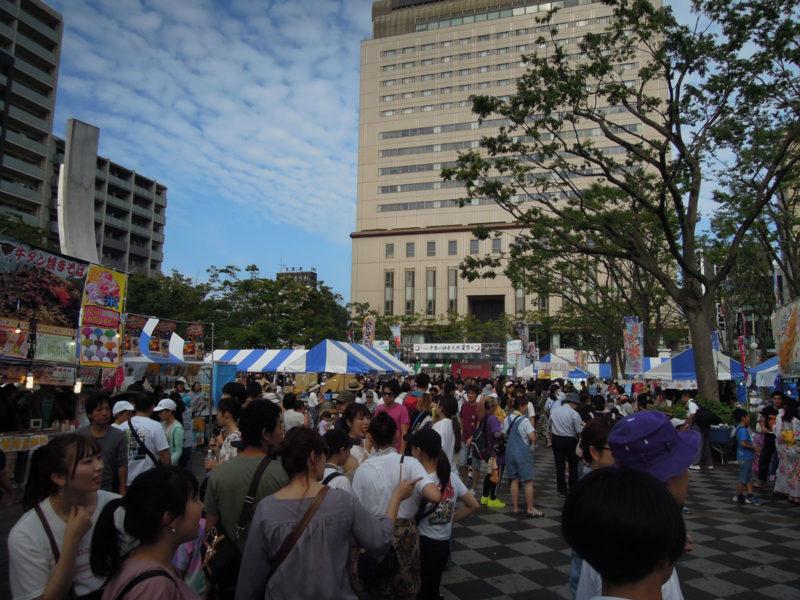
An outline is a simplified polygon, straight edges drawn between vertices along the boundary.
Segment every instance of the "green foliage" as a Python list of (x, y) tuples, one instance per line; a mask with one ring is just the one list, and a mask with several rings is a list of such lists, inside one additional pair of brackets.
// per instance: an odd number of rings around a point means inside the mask
[[(541, 273), (552, 260), (589, 257), (632, 264), (651, 279), (646, 287), (669, 296), (685, 316), (692, 334), (700, 391), (712, 398), (718, 396), (709, 339), (717, 289), (736, 263), (743, 239), (784, 184), (790, 181), (800, 160), (800, 68), (798, 9), (794, 0), (691, 0), (699, 24), (693, 28), (678, 24), (669, 7), (657, 9), (647, 0), (616, 0), (607, 30), (585, 35), (579, 43), (581, 58), (577, 60), (555, 41), (555, 27), (537, 41), (545, 50), (526, 57), (528, 71), (518, 82), (516, 94), (509, 99), (474, 97), (473, 108), (479, 119), (504, 118), (508, 123), (494, 136), (483, 138), (478, 149), (460, 154), (456, 166), (442, 169), (443, 179), (462, 181), (467, 192), (463, 202), (484, 196), (492, 199), (524, 228), (519, 254), (483, 261), (472, 256), (461, 267), (467, 278), (484, 277), (500, 269), (519, 280)], [(701, 231), (703, 191), (713, 183), (716, 187), (715, 200), (735, 215), (727, 230)], [(714, 253), (717, 270), (703, 271), (701, 256)], [(551, 24), (553, 11), (539, 21)]]
[(27, 244), (35, 246), (54, 252), (60, 252), (60, 248), (49, 241), (46, 230), (27, 224), (18, 214), (0, 214), (0, 235), (6, 236), (20, 241)]
[(159, 275), (152, 277), (132, 275), (129, 285), (127, 311), (175, 320), (213, 322), (216, 348), (287, 348), (296, 345), (311, 347), (326, 338), (345, 339), (347, 312), (339, 295), (326, 286), (305, 286), (290, 279), (275, 280), (260, 277), (257, 267), (251, 265), (245, 268), (248, 277), (240, 278), (241, 269), (234, 266), (208, 268), (209, 282), (197, 283), (175, 271), (169, 276)]

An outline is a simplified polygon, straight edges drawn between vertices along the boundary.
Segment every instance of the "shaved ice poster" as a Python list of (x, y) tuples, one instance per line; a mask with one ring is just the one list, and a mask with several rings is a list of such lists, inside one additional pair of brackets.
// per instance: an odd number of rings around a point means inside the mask
[(120, 348), (122, 313), (128, 275), (95, 265), (91, 265), (87, 274), (83, 297), (81, 325), (79, 329), (80, 349), (80, 364), (84, 366), (93, 366), (106, 367), (118, 365), (122, 361)]

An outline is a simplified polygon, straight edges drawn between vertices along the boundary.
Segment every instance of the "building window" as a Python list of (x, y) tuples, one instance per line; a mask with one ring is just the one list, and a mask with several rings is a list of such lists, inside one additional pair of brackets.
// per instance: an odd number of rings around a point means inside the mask
[(431, 50), (435, 48), (435, 43), (428, 43), (421, 46), (421, 50)]
[(459, 44), (464, 45), (470, 44), (471, 42), (471, 38), (467, 37), (469, 38), (463, 38), (459, 39)]
[(394, 115), (396, 111), (392, 110), (381, 111), (381, 116), (385, 117)]
[(414, 83), (415, 79), (415, 77), (411, 76), (413, 77), (406, 77), (402, 78), (402, 82), (403, 84), (407, 84)]
[(410, 107), (402, 109), (402, 114), (411, 114), (415, 112), (415, 108), (413, 107)]
[(420, 61), (421, 66), (426, 66), (431, 65), (435, 63), (435, 59), (431, 58), (427, 58), (429, 59), (424, 59)]
[(403, 93), (402, 94), (402, 98), (405, 99), (409, 99), (414, 97), (414, 92), (405, 92)]
[(496, 34), (496, 38), (498, 39), (502, 39), (510, 37), (509, 36), (509, 32), (501, 32)]
[(434, 241), (428, 241), (426, 247), (426, 252), (427, 256), (431, 257), (436, 255), (436, 242)]
[(422, 90), (420, 93), (421, 96), (425, 97), (434, 95), (435, 91), (435, 90), (430, 89), (428, 90)]
[(472, 102), (469, 100), (462, 100), (460, 101), (459, 102), (459, 107), (465, 107), (472, 106)]
[(520, 45), (516, 46), (516, 51), (521, 52), (526, 52), (529, 48), (529, 46), (527, 45)]
[(472, 74), (471, 73), (471, 69), (469, 68), (464, 68), (466, 69), (461, 69), (458, 71), (458, 75), (460, 76), (464, 76)]
[(502, 63), (497, 65), (497, 70), (504, 70), (509, 69), (510, 65), (510, 63)]
[(505, 86), (510, 85), (510, 80), (508, 79), (504, 79), (502, 80), (498, 80), (497, 82), (497, 86)]
[(491, 66), (483, 65), (485, 66), (482, 66), (478, 67), (478, 72), (481, 73), (489, 72), (491, 70)]
[(443, 94), (447, 94), (451, 93), (453, 88), (451, 87), (445, 87), (440, 89), (440, 93)]
[(386, 95), (382, 97), (382, 101), (387, 102), (395, 100), (396, 96), (394, 95)]
[(447, 40), (449, 41), (445, 41), (441, 42), (441, 47), (449, 47), (453, 45), (453, 41), (451, 40)]
[(471, 239), (469, 243), (469, 250), (470, 254), (474, 255), (479, 253), (479, 240), (475, 239)]
[(457, 241), (455, 240), (449, 240), (448, 243), (448, 255), (451, 256), (457, 255)]
[(435, 107), (434, 105), (423, 105), (421, 108), (422, 112), (427, 112), (432, 111), (436, 108)]
[(458, 59), (461, 60), (469, 60), (472, 58), (472, 54), (470, 53), (463, 53), (458, 55)]
[(413, 53), (416, 49), (416, 47), (412, 47), (414, 46), (410, 47), (406, 47), (402, 49), (402, 53), (405, 54)]
[(406, 62), (402, 63), (401, 68), (403, 69), (412, 68), (416, 66), (416, 62), (414, 61), (409, 61), (411, 62)]
[(490, 55), (492, 51), (488, 50), (483, 50), (478, 52), (478, 56), (481, 57), (486, 57)]
[(423, 81), (427, 81), (432, 80), (435, 78), (435, 74), (423, 74), (420, 79)]
[(436, 272), (433, 268), (426, 270), (426, 315), (436, 315)]
[(409, 258), (413, 258), (415, 255), (415, 243), (413, 242), (410, 242), (406, 243), (406, 257)]
[(441, 78), (449, 78), (453, 76), (453, 71), (446, 71), (441, 73)]
[(448, 102), (446, 103), (442, 103), (440, 106), (441, 109), (450, 109), (453, 107), (453, 103), (452, 102)]
[(385, 258), (394, 258), (394, 243), (386, 243), (385, 248)]
[(405, 316), (413, 316), (414, 312), (415, 274), (414, 270), (407, 270), (405, 273)]
[(395, 70), (397, 65), (395, 64), (391, 64), (389, 65), (385, 65), (382, 67), (382, 71), (386, 72)]
[(528, 29), (519, 29), (515, 31), (517, 36), (525, 35), (528, 33)]
[(492, 253), (495, 254), (500, 254), (502, 251), (502, 240), (499, 238), (496, 238), (492, 239)]
[(506, 47), (502, 48), (498, 48), (497, 50), (497, 54), (508, 54), (510, 50), (510, 48), (509, 47)]
[(478, 84), (478, 88), (486, 88), (490, 87), (491, 83), (491, 82), (486, 81), (488, 82), (479, 82)]
[(490, 37), (490, 35), (486, 34), (484, 35), (479, 35), (477, 38), (477, 42), (480, 42), (489, 41)]
[(390, 49), (392, 50), (384, 50), (382, 53), (383, 56), (391, 56), (396, 55), (396, 50), (394, 49)]
[(388, 316), (393, 315), (394, 311), (393, 301), (394, 299), (394, 271), (385, 271), (384, 300), (384, 314)]
[(471, 88), (471, 84), (463, 84), (459, 86), (459, 91), (469, 91)]
[(457, 286), (458, 274), (456, 268), (448, 268), (448, 310), (455, 312), (457, 311)]
[(450, 62), (453, 60), (453, 56), (451, 55), (449, 56), (444, 56), (440, 59), (442, 63), (445, 63)]
[(525, 308), (525, 294), (523, 288), (519, 288), (515, 290), (515, 312), (520, 313), (524, 312)]
[(539, 299), (539, 310), (543, 312), (548, 312), (549, 305), (548, 298), (549, 297), (544, 296), (540, 296)]

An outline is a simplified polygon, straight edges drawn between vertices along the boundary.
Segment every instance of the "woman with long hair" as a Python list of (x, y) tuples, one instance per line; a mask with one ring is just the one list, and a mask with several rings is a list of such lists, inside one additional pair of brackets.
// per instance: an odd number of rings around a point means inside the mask
[[(352, 537), (360, 545), (381, 556), (385, 553), (392, 539), (392, 526), (402, 500), (410, 496), (418, 479), (401, 482), (394, 487), (384, 515), (371, 515), (353, 495), (345, 491), (324, 486), (320, 482), (325, 468), (326, 444), (316, 431), (306, 428), (292, 428), (276, 450), (284, 469), (290, 478), (289, 484), (259, 503), (252, 521), (237, 584), (236, 600), (263, 600), (269, 598), (349, 599), (356, 600), (348, 575), (348, 540)], [(319, 501), (315, 511), (295, 543), (288, 551), (286, 563), (276, 564), (276, 556), (318, 496)]]
[(457, 453), (461, 450), (461, 427), (458, 414), (459, 413), (458, 402), (454, 396), (448, 394), (441, 397), (439, 404), (439, 409), (436, 422), (434, 423), (433, 428), (439, 434), (441, 438), (442, 447), (449, 461), (453, 471), (457, 471), (456, 458)]
[(347, 426), (349, 439), (351, 443), (350, 456), (345, 463), (345, 469), (351, 480), (357, 468), (368, 456), (366, 448), (366, 436), (368, 427), (372, 416), (367, 406), (364, 404), (353, 402), (348, 405), (344, 412), (343, 417)]
[[(96, 576), (109, 579), (103, 594), (103, 600), (113, 600), (123, 595), (126, 600), (199, 600), (200, 598), (173, 570), (172, 561), (180, 545), (197, 539), (203, 506), (198, 496), (198, 484), (193, 475), (183, 468), (173, 466), (147, 470), (132, 482), (125, 497), (112, 501), (103, 509), (92, 537), (91, 554), (91, 569)], [(131, 550), (121, 546), (118, 525), (120, 521), (125, 535), (139, 543)]]
[(31, 458), (30, 473), (24, 492), (23, 506), (27, 510), (12, 528), (8, 540), (10, 586), (13, 598), (63, 599), (72, 594), (80, 597), (99, 598), (104, 579), (92, 575), (89, 566), (89, 551), (93, 532), (102, 508), (119, 496), (102, 490), (103, 468), (100, 447), (93, 438), (77, 434), (63, 434), (54, 438), (46, 445), (34, 451)]
[(499, 407), (497, 398), (490, 396), (485, 401), (485, 411), (481, 423), (482, 429), (486, 437), (489, 454), (487, 460), (493, 460), (497, 463), (498, 474), (497, 481), (493, 481), (493, 468), (489, 470), (484, 479), (483, 492), (480, 503), (493, 508), (505, 508), (505, 504), (497, 498), (497, 490), (505, 468), (505, 447), (502, 430), (502, 422), (496, 415), (496, 411)]
[[(479, 508), (480, 504), (461, 481), (456, 471), (451, 470), (449, 461), (443, 451), (439, 434), (431, 428), (423, 428), (412, 435), (412, 456), (420, 462), (427, 473), (423, 481), (433, 483), (440, 491), (442, 500), (432, 505), (425, 503), (418, 510), (420, 543), (421, 585), (416, 600), (438, 600), (441, 578), (449, 556), (453, 522), (464, 518)], [(456, 499), (464, 501), (464, 506), (456, 510)]]
[(238, 448), (232, 444), (241, 441), (241, 435), (238, 426), (238, 422), (242, 409), (242, 405), (237, 398), (227, 397), (220, 400), (217, 413), (217, 423), (222, 429), (221, 433), (217, 436), (212, 437), (208, 447), (216, 454), (216, 459), (205, 458), (205, 469), (210, 471), (220, 464), (238, 455)]

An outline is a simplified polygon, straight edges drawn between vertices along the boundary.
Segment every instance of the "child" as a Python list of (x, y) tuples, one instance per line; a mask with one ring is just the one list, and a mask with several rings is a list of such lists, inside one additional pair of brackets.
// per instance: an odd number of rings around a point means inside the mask
[(324, 436), (325, 433), (331, 429), (332, 423), (332, 417), (330, 411), (327, 410), (322, 413), (320, 422), (318, 428), (318, 433)]
[[(750, 416), (746, 410), (738, 408), (733, 411), (734, 420), (739, 423), (736, 429), (737, 451), (737, 461), (739, 465), (739, 477), (737, 485), (737, 495), (732, 499), (739, 504), (746, 504), (762, 505), (761, 501), (753, 496), (753, 486), (754, 478), (753, 474), (754, 450), (753, 441), (749, 430)], [(747, 496), (744, 495), (746, 485)]]

